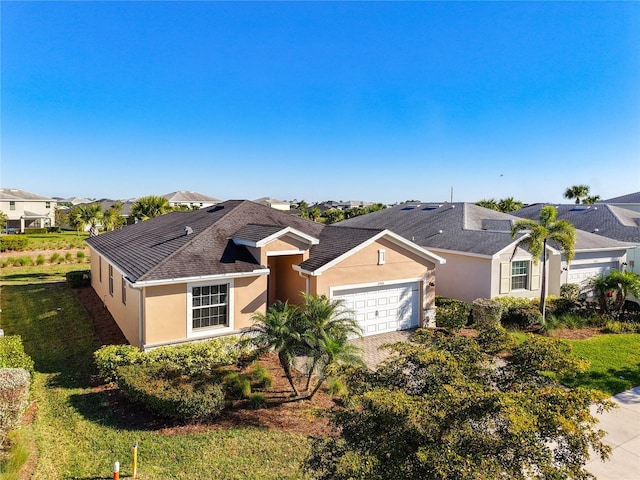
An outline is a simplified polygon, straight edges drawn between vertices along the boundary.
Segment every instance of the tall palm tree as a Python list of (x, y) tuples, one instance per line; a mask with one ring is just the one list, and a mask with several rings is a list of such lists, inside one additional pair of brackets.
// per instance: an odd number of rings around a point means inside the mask
[(540, 257), (542, 256), (543, 262), (540, 301), (540, 309), (544, 323), (546, 305), (546, 248), (549, 241), (554, 242), (564, 254), (567, 262), (571, 261), (575, 254), (574, 250), (576, 235), (576, 229), (571, 223), (565, 220), (556, 220), (557, 212), (555, 207), (546, 205), (540, 211), (538, 222), (530, 219), (523, 219), (516, 221), (512, 228), (511, 236), (515, 237), (520, 231), (529, 233), (522, 237), (516, 246), (523, 246), (528, 249), (533, 259), (534, 264), (537, 265)]
[(149, 195), (150, 196), (141, 197), (136, 200), (131, 207), (130, 215), (140, 220), (147, 220), (162, 215), (171, 211), (172, 209), (167, 199), (161, 196)]
[(588, 195), (583, 201), (584, 204), (593, 204), (597, 203), (601, 201), (601, 196), (599, 195)]
[(498, 203), (495, 199), (491, 198), (489, 199), (483, 199), (477, 202), (474, 204), (488, 209), (499, 211), (499, 207)]
[(581, 204), (581, 198), (588, 197), (589, 193), (590, 187), (586, 185), (574, 185), (566, 189), (564, 193), (564, 197), (568, 199), (575, 199), (575, 204)]
[(302, 338), (304, 330), (301, 323), (298, 308), (294, 305), (290, 305), (286, 302), (276, 301), (264, 314), (259, 312), (252, 315), (253, 325), (244, 329), (242, 333), (248, 342), (255, 346), (259, 351), (266, 352), (272, 351), (277, 354), (279, 362), (290, 385), (295, 395), (300, 396), (292, 375), (292, 371), (295, 359), (303, 350), (305, 345)]
[(124, 223), (124, 219), (121, 215), (122, 207), (122, 203), (116, 202), (109, 208), (103, 213), (102, 223), (104, 227), (107, 231), (113, 231)]
[(508, 198), (501, 199), (498, 203), (498, 209), (502, 212), (507, 213), (519, 210), (523, 208), (523, 202), (516, 200), (512, 197), (506, 197)]
[(103, 213), (100, 204), (88, 204), (86, 205), (78, 205), (70, 212), (69, 219), (71, 225), (79, 231), (84, 231), (88, 225), (90, 236), (98, 236), (98, 227), (103, 217)]

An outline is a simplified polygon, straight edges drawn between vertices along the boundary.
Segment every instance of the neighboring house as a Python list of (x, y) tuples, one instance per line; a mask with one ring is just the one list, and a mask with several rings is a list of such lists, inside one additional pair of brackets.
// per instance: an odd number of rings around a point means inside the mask
[[(577, 204), (568, 204), (554, 205), (557, 211), (557, 218), (567, 220), (578, 229), (611, 239), (629, 243), (627, 251), (626, 268), (640, 274), (640, 233), (640, 212), (638, 212), (617, 206), (601, 203), (591, 205)], [(539, 203), (531, 205), (512, 213), (515, 216), (523, 218), (538, 219), (540, 210), (545, 204)]]
[(623, 208), (637, 212), (640, 212), (640, 192), (636, 192), (625, 195), (604, 200), (601, 203), (607, 204), (615, 207), (619, 207)]
[(444, 260), (421, 247), (387, 230), (326, 226), (248, 201), (234, 200), (191, 212), (174, 212), (91, 238), (87, 242), (91, 252), (92, 285), (130, 343), (143, 349), (236, 333), (251, 324), (251, 316), (257, 312), (265, 312), (267, 307), (277, 300), (301, 303), (301, 292), (326, 295), (334, 299), (344, 299), (348, 307), (353, 309), (366, 335), (430, 324), (434, 317), (435, 280), (434, 271)]
[(356, 200), (351, 200), (349, 201), (329, 201), (318, 203), (309, 207), (310, 208), (317, 208), (324, 214), (326, 211), (335, 209), (342, 210), (355, 207), (361, 208), (373, 205), (375, 204), (372, 202), (368, 202)]
[(279, 200), (269, 197), (264, 197), (254, 200), (254, 202), (278, 210), (290, 212), (291, 204), (288, 202)]
[(181, 190), (181, 191), (172, 192), (162, 196), (167, 199), (171, 207), (182, 206), (187, 206), (193, 208), (202, 208), (211, 206), (220, 203), (222, 200), (195, 192)]
[(42, 228), (55, 226), (55, 211), (57, 203), (53, 198), (49, 198), (17, 189), (9, 188), (0, 188), (0, 211), (4, 212), (7, 216), (6, 232), (24, 232), (26, 228)]
[[(438, 268), (437, 289), (439, 295), (471, 302), (477, 298), (492, 298), (498, 296), (510, 296), (536, 298), (540, 296), (542, 261), (536, 265), (530, 253), (516, 244), (527, 234), (521, 233), (511, 238), (511, 229), (517, 218), (511, 215), (491, 210), (469, 203), (407, 203), (337, 223), (336, 226), (388, 228), (445, 259), (447, 263)], [(586, 273), (586, 266), (602, 265), (618, 268), (625, 262), (628, 244), (583, 232), (578, 232), (575, 259), (568, 265), (558, 249), (552, 244), (548, 246), (548, 273), (547, 293), (559, 295), (561, 284), (566, 283), (574, 272)]]

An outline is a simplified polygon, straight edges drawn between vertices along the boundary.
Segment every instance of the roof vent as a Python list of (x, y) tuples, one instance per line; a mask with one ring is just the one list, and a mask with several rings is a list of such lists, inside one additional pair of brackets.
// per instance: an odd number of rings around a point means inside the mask
[(409, 204), (405, 206), (404, 207), (402, 210), (412, 210), (416, 208), (420, 207), (420, 204)]
[(193, 229), (189, 226), (186, 226), (184, 227), (185, 235), (189, 235), (193, 233)]
[(422, 210), (434, 210), (440, 208), (438, 207), (442, 207), (442, 204), (432, 204), (425, 206), (426, 207)]

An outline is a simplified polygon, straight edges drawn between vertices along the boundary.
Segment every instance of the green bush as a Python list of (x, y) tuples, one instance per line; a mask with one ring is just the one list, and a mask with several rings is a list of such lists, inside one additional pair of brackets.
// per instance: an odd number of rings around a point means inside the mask
[(62, 230), (61, 229), (59, 226), (54, 226), (56, 227), (47, 227), (47, 232), (45, 233), (61, 233)]
[(21, 337), (17, 335), (0, 337), (0, 368), (23, 368), (32, 376), (34, 372), (34, 363), (30, 356), (25, 353)]
[(60, 263), (60, 256), (57, 252), (52, 254), (49, 260), (50, 263)]
[(73, 258), (71, 252), (66, 252), (64, 258), (66, 262), (71, 262)]
[(45, 261), (45, 257), (43, 255), (39, 254), (36, 259), (36, 264), (39, 265), (44, 265)]
[(241, 399), (249, 397), (251, 393), (251, 386), (249, 378), (237, 372), (228, 371), (221, 375), (225, 391), (230, 399)]
[(603, 333), (619, 334), (640, 333), (640, 323), (628, 322), (610, 321), (606, 323), (603, 329)]
[(259, 393), (254, 393), (249, 396), (247, 406), (251, 409), (263, 409), (267, 407), (267, 402), (266, 398), (263, 394)]
[(536, 305), (537, 301), (524, 298), (508, 297), (495, 297), (494, 300), (502, 304), (504, 308), (501, 320), (502, 325), (507, 328), (526, 329), (534, 325), (542, 323), (542, 318), (538, 306)]
[(10, 431), (18, 427), (23, 413), (26, 409), (29, 403), (30, 375), (24, 368), (4, 368), (0, 370), (0, 446), (3, 444)]
[(2, 235), (0, 238), (0, 251), (23, 251), (27, 249), (29, 241), (27, 237), (18, 235)]
[(259, 363), (255, 363), (252, 367), (248, 374), (249, 379), (253, 388), (258, 389), (270, 389), (273, 384), (273, 380), (271, 375), (268, 369)]
[(94, 352), (94, 359), (99, 373), (103, 380), (108, 383), (118, 381), (117, 369), (120, 367), (141, 364), (144, 354), (136, 347), (129, 345), (107, 345)]
[(479, 298), (472, 302), (472, 316), (473, 322), (478, 329), (483, 329), (492, 328), (496, 326), (500, 326), (503, 308), (504, 308), (502, 304), (492, 299)]
[(580, 285), (572, 283), (569, 283), (561, 285), (560, 290), (560, 297), (571, 301), (575, 302), (579, 300), (580, 291), (581, 289)]
[(209, 376), (188, 376), (169, 364), (163, 362), (146, 365), (132, 365), (117, 368), (118, 386), (129, 399), (143, 405), (162, 416), (182, 421), (187, 420), (198, 420), (219, 415), (225, 407), (225, 398), (222, 385)]
[(83, 271), (71, 271), (66, 274), (66, 282), (70, 288), (77, 288), (90, 286), (91, 282), (91, 273), (88, 269)]
[(28, 256), (21, 256), (17, 258), (15, 263), (13, 264), (16, 266), (29, 266), (33, 264), (34, 262), (32, 257)]
[(482, 351), (490, 355), (494, 355), (505, 350), (510, 349), (513, 345), (513, 338), (509, 334), (505, 328), (499, 325), (489, 326), (491, 327), (482, 328), (479, 332), (477, 341)]
[(76, 255), (78, 263), (80, 263), (85, 260), (85, 256), (86, 256), (84, 252), (82, 251), (77, 251)]
[(44, 234), (48, 233), (48, 228), (44, 227), (46, 228), (26, 228), (24, 229), (24, 233), (28, 235), (29, 234)]
[(471, 310), (471, 306), (467, 303), (463, 301), (455, 299), (451, 299), (440, 297), (436, 297), (436, 326), (449, 330), (456, 331), (460, 329), (468, 324)]
[(576, 308), (576, 302), (570, 299), (561, 297), (553, 297), (551, 296), (547, 298), (546, 305), (546, 310), (550, 313), (556, 315), (563, 315), (569, 313)]

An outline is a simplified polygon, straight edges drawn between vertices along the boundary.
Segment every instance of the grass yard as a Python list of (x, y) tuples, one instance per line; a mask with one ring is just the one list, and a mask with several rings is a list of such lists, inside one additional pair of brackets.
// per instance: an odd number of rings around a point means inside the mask
[(28, 250), (55, 250), (77, 248), (82, 248), (86, 247), (84, 241), (88, 238), (89, 234), (87, 232), (65, 231), (58, 233), (34, 234), (25, 235), (28, 239)]
[[(306, 478), (300, 466), (309, 449), (309, 440), (304, 435), (257, 427), (194, 429), (191, 434), (188, 427), (181, 430), (154, 428), (136, 421), (136, 412), (133, 407), (125, 415), (113, 408), (112, 390), (95, 385), (92, 352), (100, 346), (90, 318), (79, 302), (76, 294), (63, 283), (65, 271), (79, 268), (75, 264), (37, 267), (2, 277), (2, 327), (7, 335), (18, 334), (22, 336), (25, 349), (34, 359), (36, 370), (32, 391), (37, 407), (34, 423), (22, 429), (26, 436), (35, 438), (38, 450), (37, 462), (32, 479), (110, 479), (114, 461), (121, 462), (121, 478), (130, 475), (131, 446), (138, 441), (138, 471), (140, 479), (295, 479)], [(120, 410), (128, 410), (125, 403)]]
[(640, 385), (640, 334), (605, 334), (582, 340), (563, 340), (573, 346), (573, 351), (577, 356), (587, 359), (591, 364), (588, 370), (574, 378), (566, 378), (562, 381), (570, 387), (581, 386), (593, 388), (613, 395), (634, 387)]

